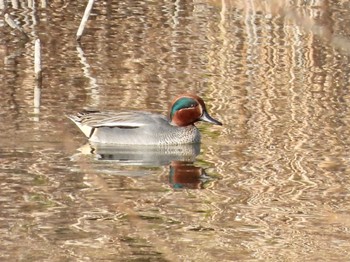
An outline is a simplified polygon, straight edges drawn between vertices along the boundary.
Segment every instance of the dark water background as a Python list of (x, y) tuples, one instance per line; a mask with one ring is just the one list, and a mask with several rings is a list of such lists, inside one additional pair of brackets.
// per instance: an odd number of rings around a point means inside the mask
[[(80, 45), (74, 39), (87, 1), (12, 1), (8, 2), (0, 19), (0, 236), (1, 261), (350, 261), (350, 126), (349, 105), (350, 3), (346, 1), (209, 1), (96, 1)], [(203, 97), (212, 115), (224, 123), (223, 127), (199, 124), (203, 137), (200, 148), (191, 146), (172, 148), (167, 150), (122, 148), (113, 149), (90, 147), (81, 133), (64, 115), (84, 108), (145, 110), (166, 114), (169, 103), (177, 94), (193, 91)], [(42, 42), (43, 77), (39, 108), (34, 106), (34, 41), (38, 37)], [(9, 14), (30, 38), (26, 40), (19, 32), (9, 27), (4, 18), (5, 13)]]

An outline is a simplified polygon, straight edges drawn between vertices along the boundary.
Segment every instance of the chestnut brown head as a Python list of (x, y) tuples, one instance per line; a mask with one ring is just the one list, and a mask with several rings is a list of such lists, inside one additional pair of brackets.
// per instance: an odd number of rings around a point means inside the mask
[(222, 123), (214, 119), (207, 113), (205, 104), (202, 98), (198, 96), (191, 94), (186, 94), (177, 97), (173, 101), (170, 111), (169, 118), (172, 125), (181, 126), (185, 126), (192, 125), (198, 121), (203, 121), (218, 125), (222, 125)]

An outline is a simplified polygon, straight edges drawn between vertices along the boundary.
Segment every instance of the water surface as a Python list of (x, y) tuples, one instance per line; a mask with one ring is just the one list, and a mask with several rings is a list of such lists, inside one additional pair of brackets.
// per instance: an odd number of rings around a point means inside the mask
[[(0, 222), (1, 260), (8, 261), (309, 261), (345, 261), (350, 259), (350, 177), (349, 56), (350, 52), (349, 3), (344, 1), (269, 1), (222, 1), (96, 1), (80, 45), (74, 39), (87, 1), (56, 1), (42, 5), (44, 1), (28, 7), (28, 1), (10, 1), (4, 11), (15, 20), (29, 37), (25, 38), (0, 19), (0, 104), (1, 108), (0, 141)], [(171, 148), (166, 150), (134, 148), (121, 149), (99, 148), (88, 144), (82, 133), (64, 116), (84, 108), (145, 110), (166, 114), (171, 100), (178, 94), (191, 91), (203, 97), (212, 116), (224, 123), (223, 127), (199, 123), (203, 138), (200, 147)], [(35, 38), (40, 38), (42, 45), (43, 79), (39, 107), (34, 108), (34, 87), (33, 52)]]

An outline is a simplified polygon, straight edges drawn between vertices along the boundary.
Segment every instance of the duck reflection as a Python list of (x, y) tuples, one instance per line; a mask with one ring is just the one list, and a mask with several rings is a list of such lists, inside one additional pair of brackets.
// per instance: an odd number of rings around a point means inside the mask
[(90, 145), (86, 145), (90, 151), (90, 153), (94, 154), (98, 160), (115, 160), (113, 161), (123, 165), (146, 166), (154, 166), (152, 167), (169, 165), (173, 161), (181, 161), (194, 162), (196, 157), (200, 152), (200, 145), (196, 144), (165, 146), (151, 146), (129, 145), (128, 146), (96, 144), (91, 143)]
[(174, 189), (186, 188), (191, 189), (199, 189), (204, 188), (206, 184), (209, 180), (209, 178), (206, 174), (203, 168), (199, 167), (193, 165), (193, 162), (174, 161), (170, 164), (169, 183)]
[[(115, 168), (115, 164), (122, 166), (156, 167), (169, 166), (169, 178), (168, 180), (171, 187), (175, 189), (183, 189), (181, 188), (195, 189), (204, 188), (206, 183), (210, 180), (210, 177), (206, 175), (203, 168), (195, 166), (194, 162), (200, 151), (200, 145), (196, 144), (155, 147), (149, 146), (136, 146), (104, 145), (91, 143), (83, 146), (78, 150), (84, 155), (94, 155), (96, 160), (98, 160), (96, 168), (105, 173), (108, 169), (110, 174), (114, 174), (132, 176), (146, 175), (148, 172), (138, 169), (135, 173), (135, 170), (130, 170), (121, 172)], [(99, 163), (103, 165), (98, 165)]]

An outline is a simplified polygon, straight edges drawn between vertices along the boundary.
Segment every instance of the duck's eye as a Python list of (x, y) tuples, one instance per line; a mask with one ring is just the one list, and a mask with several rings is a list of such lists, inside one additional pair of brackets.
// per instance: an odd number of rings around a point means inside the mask
[(191, 105), (190, 103), (190, 108), (194, 108), (196, 106), (193, 102)]

